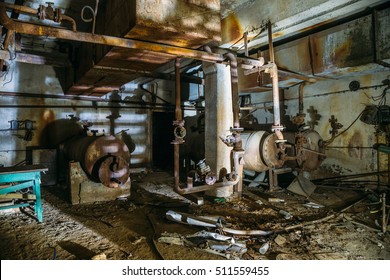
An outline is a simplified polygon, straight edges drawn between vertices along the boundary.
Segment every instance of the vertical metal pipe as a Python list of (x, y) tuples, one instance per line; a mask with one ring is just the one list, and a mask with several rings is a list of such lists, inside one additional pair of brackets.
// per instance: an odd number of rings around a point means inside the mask
[(278, 70), (275, 61), (273, 45), (272, 36), (272, 26), (270, 20), (268, 23), (268, 37), (269, 47), (270, 63), (274, 65), (273, 66), (271, 70), (272, 84), (273, 99), (274, 129), (276, 134), (278, 135), (280, 130), (281, 130), (280, 125), (281, 127), (280, 114), (279, 89), (278, 84)]
[(246, 31), (244, 34), (244, 40), (245, 56), (247, 57), (249, 56), (248, 45), (248, 34)]
[(181, 99), (180, 84), (180, 60), (181, 59), (177, 58), (175, 60), (175, 107), (175, 115), (176, 121), (181, 121), (182, 119)]
[[(182, 119), (181, 101), (180, 82), (180, 59), (176, 57), (175, 62), (175, 112), (176, 124), (178, 124)], [(179, 171), (180, 165), (179, 167), (180, 162), (179, 157), (180, 152), (179, 143), (176, 141), (174, 144), (174, 171), (175, 189), (177, 192), (180, 188), (180, 180)]]
[(280, 113), (280, 105), (279, 96), (278, 77), (278, 72), (276, 64), (275, 63), (272, 69), (272, 85), (273, 99), (273, 103), (274, 125), (275, 129), (277, 129), (281, 126)]
[(227, 53), (223, 56), (226, 58), (230, 61), (231, 84), (232, 98), (233, 121), (233, 127), (236, 128), (240, 128), (239, 115), (239, 104), (238, 83), (238, 75), (237, 64), (237, 60), (235, 55), (231, 53)]
[(269, 52), (270, 62), (274, 63), (275, 62), (274, 51), (272, 39), (272, 25), (270, 21), (268, 23), (268, 36), (269, 48)]
[(385, 233), (387, 229), (387, 225), (386, 208), (386, 193), (384, 193), (386, 192), (382, 193), (382, 232)]
[(299, 115), (301, 115), (305, 112), (302, 111), (304, 110), (303, 105), (303, 89), (305, 85), (305, 83), (304, 82), (299, 85)]

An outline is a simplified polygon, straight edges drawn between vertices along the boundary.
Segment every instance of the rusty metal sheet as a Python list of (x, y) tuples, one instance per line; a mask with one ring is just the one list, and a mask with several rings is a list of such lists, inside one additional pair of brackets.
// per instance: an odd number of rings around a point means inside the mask
[(390, 64), (390, 12), (390, 8), (389, 8), (376, 12), (375, 20), (375, 24), (376, 48), (377, 46), (376, 52), (376, 56), (377, 60), (385, 62)]
[(288, 70), (304, 75), (312, 75), (311, 60), (310, 56), (309, 41), (309, 37), (305, 37), (301, 39), (295, 40), (291, 42), (274, 48), (275, 52), (275, 61), (279, 68)]
[[(284, 72), (279, 71), (279, 87), (287, 88), (295, 85), (312, 76), (311, 73), (310, 57), (308, 47), (308, 37), (303, 38), (303, 39), (292, 42), (293, 44), (286, 48), (282, 47), (277, 48), (275, 54), (276, 65), (282, 65), (283, 68), (297, 73), (299, 75), (292, 76)], [(244, 70), (238, 67), (238, 73), (239, 77), (238, 82), (239, 92), (258, 92), (270, 90), (272, 89), (272, 80), (269, 74), (263, 72), (259, 73), (255, 73), (248, 75), (244, 75)], [(259, 56), (264, 57), (265, 61), (269, 61), (269, 51), (259, 52)], [(306, 46), (306, 50), (299, 50), (300, 47), (304, 48)], [(300, 57), (304, 58), (301, 62), (299, 61)], [(251, 57), (256, 58), (253, 54)], [(302, 78), (298, 76), (302, 74)]]
[(310, 36), (310, 43), (313, 60), (313, 68), (314, 74), (338, 74), (356, 70), (351, 67), (355, 67), (368, 64), (374, 62), (374, 50), (372, 42), (366, 39), (371, 37), (372, 29), (372, 21), (371, 16), (367, 16), (352, 21), (348, 23), (320, 32)]
[(120, 87), (128, 81), (132, 80), (138, 77), (140, 75), (120, 72), (115, 71), (115, 72), (104, 71), (97, 69), (92, 68), (81, 78), (68, 89), (67, 94), (72, 95), (84, 95), (101, 96), (106, 94), (114, 90), (119, 90)]
[(106, 54), (104, 58), (99, 61), (98, 66), (113, 67), (128, 69), (147, 71), (151, 71), (155, 70), (159, 67), (168, 62), (177, 56), (166, 54), (160, 53), (141, 50), (127, 50), (122, 48), (118, 48), (114, 47), (111, 51)]

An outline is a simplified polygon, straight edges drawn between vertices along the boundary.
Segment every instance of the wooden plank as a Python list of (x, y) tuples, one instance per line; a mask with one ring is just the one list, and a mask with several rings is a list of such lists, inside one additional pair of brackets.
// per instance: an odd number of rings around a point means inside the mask
[(30, 194), (12, 193), (8, 193), (10, 194), (0, 194), (0, 199), (21, 199), (30, 200), (34, 200), (36, 199), (36, 195)]

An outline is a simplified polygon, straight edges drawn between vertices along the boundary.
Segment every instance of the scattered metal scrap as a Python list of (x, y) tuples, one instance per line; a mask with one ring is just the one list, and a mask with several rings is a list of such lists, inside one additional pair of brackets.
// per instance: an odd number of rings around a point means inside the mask
[[(337, 212), (332, 213), (326, 216), (319, 219), (302, 222), (298, 224), (288, 226), (281, 229), (259, 230), (244, 230), (236, 229), (229, 227), (224, 227), (222, 218), (219, 218), (217, 221), (210, 219), (195, 216), (184, 213), (177, 212), (172, 210), (167, 211), (166, 216), (168, 220), (177, 222), (185, 224), (217, 229), (219, 232), (228, 234), (246, 236), (268, 236), (274, 234), (278, 234), (290, 231), (294, 229), (301, 228), (311, 225), (320, 223), (325, 222), (332, 219), (337, 217), (366, 198), (365, 196)], [(292, 215), (286, 211), (282, 211), (282, 213), (286, 219), (291, 219)]]
[(233, 258), (238, 258), (247, 252), (246, 241), (238, 241), (232, 237), (223, 235), (213, 232), (201, 231), (194, 234), (185, 236), (175, 233), (169, 233), (165, 232), (158, 238), (158, 242), (162, 243), (173, 244), (182, 246), (186, 246), (197, 249), (206, 251), (206, 252), (222, 256), (228, 259)]
[(255, 230), (241, 230), (230, 228), (224, 227), (222, 223), (222, 219), (219, 219), (216, 224), (214, 221), (190, 215), (184, 213), (176, 212), (170, 209), (166, 214), (167, 219), (173, 221), (186, 224), (206, 227), (211, 228), (217, 228), (223, 232), (228, 233), (235, 235), (244, 235), (265, 236), (270, 235), (273, 231)]

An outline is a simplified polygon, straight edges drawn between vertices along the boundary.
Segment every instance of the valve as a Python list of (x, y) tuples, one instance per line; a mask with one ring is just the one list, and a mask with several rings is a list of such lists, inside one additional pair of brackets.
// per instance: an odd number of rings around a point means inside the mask
[(46, 2), (47, 6), (43, 5), (40, 5), (38, 9), (38, 14), (37, 14), (39, 19), (42, 20), (48, 19), (56, 22), (60, 22), (61, 20), (61, 16), (62, 12), (61, 9), (57, 8), (55, 9), (53, 8), (54, 4), (54, 2)]

